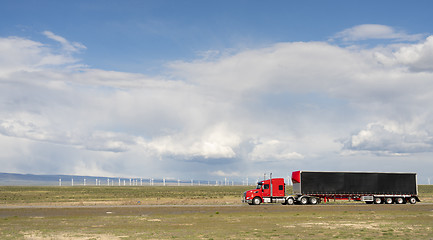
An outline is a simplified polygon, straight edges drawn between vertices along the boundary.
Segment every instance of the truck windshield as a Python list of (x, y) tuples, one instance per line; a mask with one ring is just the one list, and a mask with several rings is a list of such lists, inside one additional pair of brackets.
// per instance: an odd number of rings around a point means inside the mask
[(261, 189), (262, 185), (262, 182), (259, 182), (256, 188), (257, 189)]

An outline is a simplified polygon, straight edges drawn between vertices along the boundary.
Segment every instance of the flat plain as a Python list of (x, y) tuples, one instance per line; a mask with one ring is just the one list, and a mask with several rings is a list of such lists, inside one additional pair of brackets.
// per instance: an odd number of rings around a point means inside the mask
[(422, 202), (414, 205), (407, 204), (401, 205), (369, 205), (357, 202), (340, 201), (312, 206), (284, 206), (280, 204), (263, 204), (259, 206), (251, 206), (240, 203), (242, 193), (252, 186), (184, 187), (49, 187), (0, 187), (0, 239), (261, 239), (265, 238), (274, 239), (327, 239), (331, 238), (348, 239), (433, 239), (433, 185), (420, 185), (419, 191)]

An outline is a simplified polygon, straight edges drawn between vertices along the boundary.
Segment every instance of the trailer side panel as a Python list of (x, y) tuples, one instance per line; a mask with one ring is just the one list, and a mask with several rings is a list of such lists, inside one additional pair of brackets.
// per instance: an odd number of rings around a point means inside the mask
[(301, 172), (301, 178), (300, 189), (304, 195), (313, 194), (407, 194), (416, 195), (417, 193), (416, 180), (416, 173), (378, 173), (356, 172)]

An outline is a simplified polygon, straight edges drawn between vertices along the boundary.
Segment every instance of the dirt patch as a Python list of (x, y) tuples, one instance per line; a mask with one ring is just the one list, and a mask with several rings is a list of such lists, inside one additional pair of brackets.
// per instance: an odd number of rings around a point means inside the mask
[[(51, 234), (43, 233), (39, 231), (30, 231), (32, 232), (28, 232), (20, 233), (23, 235), (23, 239), (34, 240), (56, 239), (59, 240), (87, 240), (91, 239), (100, 240), (118, 240), (122, 239), (122, 236), (117, 236), (106, 234), (88, 234), (66, 233), (61, 233)], [(125, 236), (123, 237), (127, 237), (129, 236)]]
[(237, 205), (241, 204), (241, 200), (238, 198), (221, 197), (223, 198), (211, 199), (185, 199), (163, 198), (160, 199), (156, 198), (149, 198), (142, 200), (130, 200), (108, 201), (96, 201), (64, 202), (50, 202), (30, 203), (4, 204), (0, 204), (0, 207), (8, 207), (31, 206), (35, 207), (56, 206), (64, 207), (73, 206), (130, 206), (167, 205)]
[[(322, 228), (335, 229), (343, 228), (358, 229), (377, 229), (379, 225), (380, 224), (363, 222), (357, 223), (349, 223), (329, 222), (316, 222), (314, 223), (309, 223), (295, 224), (294, 228), (295, 227), (312, 227), (316, 228), (318, 227)], [(288, 227), (290, 226), (286, 226), (284, 227)]]
[(413, 216), (413, 212), (426, 212), (429, 216), (433, 210), (433, 205), (427, 204), (405, 205), (368, 205), (364, 204), (352, 205), (330, 205), (302, 206), (298, 205), (286, 206), (277, 204), (267, 205), (262, 204), (258, 206), (242, 205), (199, 205), (195, 206), (191, 205), (172, 205), (150, 206), (141, 205), (137, 206), (76, 206), (72, 207), (68, 206), (58, 208), (44, 207), (19, 208), (0, 208), (0, 217), (16, 216), (20, 216), (36, 218), (41, 218), (53, 216), (117, 216), (121, 215), (140, 216), (151, 216), (157, 214), (173, 214), (196, 213), (214, 214), (217, 212), (221, 214), (226, 213), (245, 213), (254, 214), (279, 213), (283, 213), (290, 217), (298, 216), (299, 217), (308, 216), (309, 219), (317, 219), (317, 221), (326, 221), (327, 217), (322, 214), (332, 214), (336, 212), (341, 213), (342, 221), (346, 215), (363, 216), (360, 214), (366, 214), (371, 218), (381, 217), (383, 212), (399, 212), (399, 216)]

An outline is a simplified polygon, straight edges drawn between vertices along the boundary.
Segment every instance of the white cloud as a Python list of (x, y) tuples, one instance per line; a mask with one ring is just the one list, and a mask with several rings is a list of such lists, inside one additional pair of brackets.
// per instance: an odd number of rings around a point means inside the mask
[(221, 170), (217, 170), (219, 171), (215, 171), (211, 173), (213, 175), (223, 177), (241, 177), (243, 176), (239, 173), (241, 172), (225, 172)]
[(33, 73), (42, 71), (47, 67), (59, 66), (68, 67), (81, 67), (79, 66), (70, 65), (77, 62), (78, 60), (68, 54), (60, 53), (56, 53), (53, 49), (46, 45), (39, 42), (17, 37), (10, 37), (6, 38), (0, 38), (0, 78), (7, 77), (12, 73), (27, 72)]
[(400, 44), (393, 47), (392, 46), (387, 49), (379, 49), (374, 52), (374, 55), (378, 62), (379, 62), (385, 66), (397, 69), (400, 67), (415, 72), (431, 72), (433, 69), (433, 64), (430, 63), (433, 61), (433, 37), (429, 35), (425, 40), (418, 43), (412, 44)]
[(424, 42), (417, 44), (405, 46), (400, 48), (394, 55), (397, 62), (408, 66), (412, 69), (416, 71), (433, 71), (433, 36), (429, 36)]
[(290, 144), (284, 143), (278, 140), (269, 140), (262, 142), (256, 143), (254, 148), (250, 154), (249, 153), (249, 158), (253, 161), (275, 161), (299, 159), (303, 159), (305, 157), (301, 154), (290, 150)]
[(130, 147), (136, 144), (142, 140), (137, 137), (120, 133), (99, 131), (95, 131), (88, 133), (81, 131), (76, 132), (53, 128), (52, 123), (48, 123), (41, 126), (34, 122), (30, 121), (23, 119), (12, 119), (0, 120), (0, 134), (7, 136), (27, 139), (36, 141), (67, 145), (73, 146), (90, 150), (116, 152), (123, 152), (129, 150)]
[(391, 39), (401, 41), (417, 41), (424, 37), (420, 34), (415, 34), (411, 35), (406, 33), (402, 31), (398, 31), (393, 28), (389, 26), (377, 24), (361, 24), (363, 25), (358, 25), (351, 28), (346, 29), (336, 34), (332, 39), (340, 39), (344, 41), (356, 41), (372, 39)]
[(400, 123), (389, 121), (384, 123), (378, 122), (368, 124), (366, 129), (359, 131), (359, 133), (352, 135), (350, 139), (346, 142), (345, 147), (346, 149), (358, 151), (366, 151), (378, 154), (388, 154), (393, 155), (423, 152), (433, 152), (433, 135), (430, 133), (432, 129), (426, 129), (425, 126), (418, 126), (414, 123)]
[[(350, 152), (352, 157), (368, 152), (377, 155), (409, 155), (428, 154), (432, 145), (433, 113), (430, 107), (433, 103), (433, 74), (430, 68), (432, 37), (414, 44), (393, 45), (364, 49), (359, 46), (346, 48), (322, 42), (300, 42), (278, 43), (265, 48), (247, 50), (230, 55), (214, 56), (189, 62), (178, 61), (169, 64), (170, 79), (157, 76), (74, 67), (81, 62), (72, 56), (82, 48), (57, 35), (46, 32), (47, 36), (61, 43), (64, 49), (58, 53), (50, 45), (21, 38), (0, 38), (0, 64), (0, 104), (0, 132), (2, 141), (10, 137), (14, 145), (7, 154), (0, 155), (0, 164), (16, 158), (16, 164), (8, 162), (6, 171), (30, 171), (22, 161), (28, 159), (33, 164), (38, 164), (37, 171), (49, 173), (70, 171), (142, 176), (155, 174), (178, 177), (182, 174), (195, 177), (220, 176), (235, 177), (268, 170), (280, 175), (294, 169), (318, 169), (345, 166), (349, 161), (339, 159), (343, 153)], [(369, 168), (368, 161), (360, 167)], [(364, 35), (377, 36), (370, 32)]]
[[(281, 43), (262, 49), (249, 50), (230, 56), (226, 56), (210, 61), (182, 62), (176, 62), (169, 65), (175, 74), (188, 82), (216, 90), (233, 93), (235, 98), (241, 92), (278, 92), (287, 91), (303, 93), (317, 91), (342, 83), (353, 69), (363, 71), (369, 64), (364, 61), (360, 61), (361, 56), (357, 53), (325, 43), (317, 42), (297, 42), (293, 43)], [(317, 64), (313, 67), (312, 62)], [(324, 76), (324, 78), (317, 77)]]
[(78, 51), (86, 49), (86, 48), (83, 44), (76, 42), (70, 42), (64, 38), (49, 31), (44, 31), (43, 34), (49, 38), (60, 43), (62, 46), (62, 48), (65, 52), (70, 53), (78, 52)]
[(231, 158), (236, 157), (235, 148), (239, 147), (241, 139), (235, 134), (229, 130), (225, 124), (220, 124), (216, 126), (212, 126), (208, 129), (206, 129), (198, 135), (194, 135), (178, 134), (165, 136), (154, 139), (146, 145), (150, 150), (156, 150), (159, 154), (166, 155), (174, 155), (183, 156), (187, 158), (194, 157), (202, 157), (206, 159), (211, 158)]

